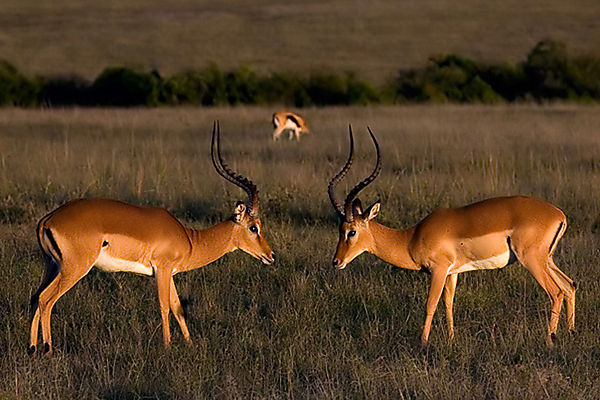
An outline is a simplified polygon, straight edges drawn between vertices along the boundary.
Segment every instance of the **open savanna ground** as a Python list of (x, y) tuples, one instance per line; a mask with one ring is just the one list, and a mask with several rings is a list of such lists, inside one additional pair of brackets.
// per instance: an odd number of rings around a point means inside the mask
[(92, 80), (107, 66), (122, 65), (155, 68), (168, 75), (192, 68), (200, 68), (212, 60), (227, 70), (248, 63), (261, 72), (307, 72), (325, 67), (340, 71), (355, 71), (362, 78), (377, 84), (393, 77), (398, 68), (422, 66), (428, 57), (440, 53), (456, 53), (487, 62), (515, 62), (523, 60), (537, 42), (548, 37), (565, 42), (574, 53), (597, 53), (600, 49), (600, 29), (597, 21), (600, 5), (596, 0), (506, 0), (501, 2), (420, 0), (371, 0), (312, 0), (296, 2), (273, 0), (248, 1), (184, 0), (169, 1), (151, 0), (84, 2), (77, 0), (59, 0), (48, 2), (25, 0), (2, 0), (0, 17), (0, 55), (28, 75), (62, 75), (75, 73)]
[[(270, 108), (236, 108), (0, 110), (0, 371), (0, 399), (46, 398), (88, 398), (111, 399), (278, 398), (591, 399), (600, 397), (600, 146), (600, 109), (596, 106), (551, 105), (553, 106), (433, 106), (303, 109), (313, 134), (299, 142), (271, 141)], [(347, 158), (347, 123), (353, 123), (357, 144), (354, 168), (339, 189), (346, 190), (372, 170), (375, 155), (365, 127), (370, 125), (382, 146), (383, 169), (379, 177), (361, 196), (365, 204), (381, 198), (380, 222), (393, 227), (408, 227), (439, 207), (457, 206), (498, 195), (521, 194), (543, 198), (563, 209), (570, 224), (554, 255), (558, 266), (579, 284), (575, 335), (568, 335), (563, 313), (555, 349), (547, 349), (544, 340), (550, 310), (548, 297), (527, 271), (518, 264), (500, 270), (460, 274), (455, 303), (456, 339), (448, 345), (443, 306), (436, 313), (428, 350), (418, 346), (429, 280), (426, 274), (396, 269), (369, 255), (362, 255), (343, 271), (335, 271), (330, 264), (337, 239), (337, 220), (326, 193), (327, 182)], [(184, 301), (193, 344), (187, 347), (172, 318), (173, 348), (162, 348), (159, 309), (154, 278), (93, 271), (58, 301), (53, 313), (54, 358), (28, 357), (29, 299), (42, 280), (43, 267), (34, 233), (37, 219), (71, 198), (99, 196), (165, 207), (188, 226), (202, 228), (229, 217), (242, 192), (218, 176), (211, 165), (209, 147), (211, 126), (214, 119), (221, 121), (223, 155), (232, 167), (253, 180), (260, 189), (263, 230), (276, 255), (276, 263), (267, 267), (242, 252), (233, 253), (202, 269), (175, 276), (175, 282)]]

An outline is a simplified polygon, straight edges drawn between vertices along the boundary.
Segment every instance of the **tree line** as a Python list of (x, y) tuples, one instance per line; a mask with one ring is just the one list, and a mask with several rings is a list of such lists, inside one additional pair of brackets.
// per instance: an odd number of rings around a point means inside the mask
[(548, 39), (536, 44), (524, 61), (514, 64), (487, 64), (454, 54), (448, 54), (431, 57), (425, 66), (400, 70), (380, 88), (360, 79), (352, 72), (321, 71), (305, 75), (290, 73), (276, 73), (260, 75), (247, 65), (226, 72), (213, 62), (200, 69), (187, 71), (164, 77), (157, 71), (123, 67), (108, 67), (93, 81), (74, 75), (47, 77), (28, 77), (7, 61), (0, 61), (0, 105), (21, 107), (108, 106), (151, 106), (192, 104), (202, 106), (281, 104), (298, 107), (334, 105), (356, 105), (428, 102), (489, 103), (524, 101), (546, 101), (559, 100), (596, 102), (600, 100), (600, 58), (593, 56), (570, 56), (564, 43)]

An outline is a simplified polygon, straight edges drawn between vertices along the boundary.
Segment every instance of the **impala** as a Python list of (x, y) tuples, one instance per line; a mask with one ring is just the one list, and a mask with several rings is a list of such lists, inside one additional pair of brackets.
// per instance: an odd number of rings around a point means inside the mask
[(426, 316), (421, 337), (422, 346), (427, 345), (433, 316), (443, 292), (449, 340), (454, 338), (453, 315), (453, 302), (458, 274), (467, 271), (501, 268), (517, 260), (526, 267), (550, 297), (551, 313), (546, 341), (549, 346), (553, 346), (563, 299), (566, 299), (569, 331), (574, 331), (574, 320), (576, 284), (555, 265), (552, 255), (567, 226), (566, 217), (560, 209), (542, 200), (522, 196), (491, 198), (464, 207), (437, 210), (412, 227), (398, 230), (381, 225), (374, 220), (380, 209), (379, 200), (364, 210), (356, 195), (377, 177), (381, 169), (381, 159), (379, 146), (370, 128), (369, 131), (377, 152), (376, 166), (372, 173), (349, 192), (342, 207), (336, 198), (335, 187), (351, 167), (353, 155), (353, 136), (350, 128), (350, 148), (348, 160), (337, 175), (332, 178), (328, 187), (329, 198), (339, 217), (339, 240), (333, 262), (334, 268), (343, 269), (356, 257), (366, 251), (395, 266), (413, 270), (423, 270), (430, 273), (431, 281), (426, 306)]
[(33, 318), (31, 326), (29, 354), (35, 353), (38, 339), (38, 328), (41, 321), (45, 353), (52, 353), (51, 322), (51, 311), (57, 300), (94, 267), (107, 272), (123, 271), (156, 277), (164, 343), (166, 347), (170, 345), (169, 311), (172, 311), (186, 341), (191, 342), (182, 307), (173, 280), (174, 274), (199, 268), (216, 260), (235, 249), (240, 249), (267, 264), (273, 263), (273, 254), (261, 231), (261, 222), (258, 216), (259, 204), (258, 191), (251, 181), (235, 173), (223, 162), (220, 152), (220, 135), (218, 123), (214, 123), (211, 148), (212, 162), (217, 172), (228, 181), (242, 188), (248, 196), (247, 202), (237, 202), (232, 217), (208, 229), (198, 230), (186, 228), (164, 208), (132, 205), (109, 199), (81, 199), (68, 202), (42, 218), (37, 225), (37, 237), (46, 265), (46, 273), (42, 284), (32, 298)]
[(301, 134), (306, 134), (310, 133), (309, 129), (305, 120), (299, 114), (289, 111), (279, 111), (281, 112), (274, 113), (272, 117), (272, 121), (275, 128), (273, 135), (273, 140), (278, 140), (281, 135), (286, 131), (290, 132), (288, 136), (291, 141), (294, 137), (299, 140)]

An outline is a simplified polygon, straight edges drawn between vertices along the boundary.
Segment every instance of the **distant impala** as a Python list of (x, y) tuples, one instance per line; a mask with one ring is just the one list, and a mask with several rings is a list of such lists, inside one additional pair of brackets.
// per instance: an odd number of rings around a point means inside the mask
[(449, 339), (454, 337), (452, 308), (458, 273), (476, 270), (503, 268), (517, 259), (527, 268), (550, 297), (552, 310), (546, 339), (549, 346), (553, 345), (563, 298), (566, 299), (569, 331), (574, 329), (575, 295), (577, 285), (553, 263), (552, 255), (567, 226), (566, 217), (560, 209), (542, 200), (521, 196), (493, 198), (459, 208), (437, 210), (414, 226), (403, 230), (390, 229), (374, 221), (381, 207), (378, 201), (364, 210), (356, 195), (376, 178), (381, 168), (381, 158), (378, 144), (373, 133), (368, 129), (377, 151), (376, 167), (372, 173), (349, 192), (342, 207), (336, 199), (335, 188), (351, 167), (353, 155), (353, 137), (350, 129), (350, 154), (345, 166), (331, 179), (328, 189), (330, 200), (339, 217), (339, 240), (332, 266), (342, 269), (361, 253), (366, 251), (395, 266), (415, 270), (423, 269), (431, 274), (431, 282), (426, 307), (426, 316), (421, 338), (422, 345), (427, 345), (433, 316), (443, 291), (446, 310)]
[(273, 140), (278, 140), (285, 130), (286, 131), (290, 132), (289, 138), (291, 141), (294, 137), (299, 140), (301, 134), (306, 134), (310, 133), (309, 129), (305, 120), (299, 114), (289, 111), (281, 111), (273, 114), (272, 121), (275, 128), (273, 135)]
[(267, 264), (273, 263), (273, 254), (261, 231), (261, 224), (258, 214), (259, 204), (258, 191), (252, 182), (230, 170), (220, 157), (219, 126), (214, 124), (211, 151), (213, 164), (217, 172), (225, 179), (243, 189), (248, 197), (246, 204), (238, 202), (231, 217), (215, 226), (201, 230), (187, 229), (164, 208), (137, 206), (113, 200), (101, 199), (80, 199), (69, 202), (40, 219), (37, 228), (38, 241), (47, 265), (46, 274), (42, 284), (31, 300), (35, 311), (31, 326), (29, 354), (36, 352), (39, 325), (41, 321), (45, 353), (52, 353), (51, 325), (50, 321), (52, 309), (57, 300), (94, 267), (109, 272), (123, 271), (156, 277), (162, 322), (164, 345), (170, 345), (169, 312), (173, 312), (186, 341), (191, 341), (184, 314), (173, 280), (173, 274), (198, 268), (217, 260), (225, 254), (239, 248)]

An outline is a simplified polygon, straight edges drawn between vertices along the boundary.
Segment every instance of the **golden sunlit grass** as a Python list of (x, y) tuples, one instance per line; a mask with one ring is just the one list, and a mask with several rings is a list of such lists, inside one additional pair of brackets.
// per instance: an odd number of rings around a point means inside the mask
[[(600, 396), (598, 296), (600, 289), (599, 247), (600, 147), (598, 107), (556, 106), (431, 106), (304, 109), (312, 134), (301, 142), (271, 141), (270, 108), (202, 108), (103, 110), (0, 110), (0, 321), (3, 328), (0, 338), (0, 398), (158, 398), (162, 399), (197, 398), (545, 398), (586, 399)], [(328, 180), (346, 159), (348, 122), (353, 124), (357, 145), (354, 168), (339, 188), (343, 191), (370, 172), (375, 153), (364, 127), (371, 126), (383, 148), (383, 169), (379, 178), (360, 196), (365, 204), (381, 198), (380, 222), (396, 228), (412, 225), (438, 207), (458, 206), (484, 198), (519, 193), (543, 198), (564, 209), (570, 224), (554, 258), (563, 271), (579, 283), (575, 337), (568, 336), (562, 317), (556, 349), (547, 350), (544, 341), (549, 309), (548, 297), (520, 264), (502, 270), (462, 274), (459, 278), (455, 307), (456, 340), (448, 346), (443, 312), (436, 313), (428, 351), (418, 348), (429, 276), (397, 269), (365, 254), (341, 272), (329, 266), (337, 238), (336, 217), (325, 192)], [(204, 227), (228, 217), (242, 192), (216, 175), (209, 159), (210, 129), (215, 118), (221, 121), (224, 156), (237, 171), (252, 178), (260, 189), (263, 228), (278, 261), (267, 268), (245, 254), (233, 253), (205, 268), (175, 277), (185, 307), (194, 344), (188, 348), (173, 323), (174, 345), (168, 352), (162, 349), (158, 304), (154, 279), (124, 274), (91, 273), (59, 300), (52, 319), (56, 356), (51, 359), (28, 358), (29, 298), (42, 280), (43, 267), (33, 232), (37, 219), (72, 197), (100, 196), (166, 207), (189, 226)]]

